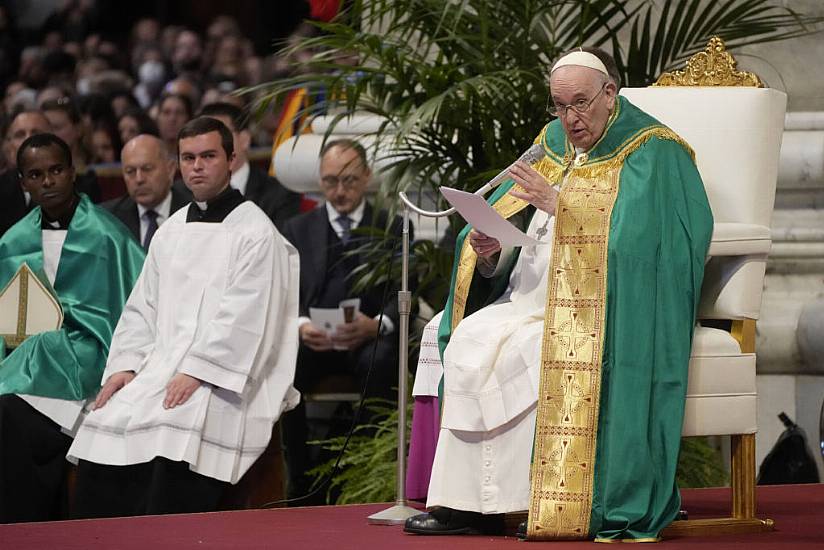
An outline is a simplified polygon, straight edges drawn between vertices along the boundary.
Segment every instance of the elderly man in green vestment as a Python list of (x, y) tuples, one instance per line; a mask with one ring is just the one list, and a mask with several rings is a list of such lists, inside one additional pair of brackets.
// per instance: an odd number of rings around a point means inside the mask
[(668, 128), (617, 95), (619, 80), (614, 60), (600, 49), (580, 48), (559, 58), (550, 74), (551, 113), (557, 116), (537, 137), (547, 156), (532, 166), (517, 162), (510, 172), (511, 180), (500, 187), (489, 201), (504, 218), (524, 211), (530, 220), (527, 233), (543, 243), (516, 251), (502, 250), (498, 242), (467, 227), (458, 238), (450, 295), (441, 319), (438, 337), (443, 365), (441, 425), (428, 493), (430, 512), (407, 519), (405, 531), (420, 534), (494, 533), (503, 530), (503, 513), (528, 510), (528, 520), (520, 529), (529, 540), (586, 539), (608, 542), (658, 540), (660, 532), (677, 516), (680, 503), (675, 477), (686, 392), (689, 355), (706, 254), (713, 226), (709, 204), (689, 146)]
[(99, 386), (114, 329), (127, 298), (142, 268), (144, 253), (122, 224), (107, 212), (94, 206), (87, 196), (77, 193), (70, 148), (54, 134), (37, 134), (24, 141), (17, 152), (17, 165), (23, 188), (38, 206), (0, 238), (0, 288), (4, 288), (24, 262), (52, 290), (63, 311), (63, 328), (30, 336), (11, 351), (0, 345), (0, 523), (58, 519), (62, 505), (60, 496), (67, 464), (65, 456), (81, 417), (85, 400), (95, 395)]

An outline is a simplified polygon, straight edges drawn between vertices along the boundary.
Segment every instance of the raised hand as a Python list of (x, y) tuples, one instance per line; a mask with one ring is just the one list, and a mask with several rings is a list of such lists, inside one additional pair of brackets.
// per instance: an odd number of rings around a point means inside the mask
[(517, 161), (511, 168), (509, 173), (515, 183), (523, 188), (523, 192), (517, 191), (514, 188), (508, 192), (513, 196), (525, 200), (539, 209), (551, 214), (555, 213), (559, 193), (550, 185), (544, 177), (529, 165), (522, 161)]

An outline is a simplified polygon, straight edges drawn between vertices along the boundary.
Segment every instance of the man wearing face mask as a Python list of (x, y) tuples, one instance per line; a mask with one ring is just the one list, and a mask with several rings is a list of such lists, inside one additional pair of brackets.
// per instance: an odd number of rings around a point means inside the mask
[(137, 73), (139, 82), (134, 86), (133, 93), (143, 109), (148, 109), (159, 95), (166, 80), (166, 70), (164, 64), (159, 60), (150, 59), (143, 62), (139, 67)]
[[(512, 251), (468, 226), (459, 234), (450, 295), (440, 322), (438, 338), (443, 364), (442, 416), (427, 500), (430, 512), (407, 519), (405, 531), (418, 534), (501, 533), (504, 513), (528, 510), (528, 519), (519, 530), (529, 540), (595, 539), (604, 542), (653, 542), (679, 512), (680, 499), (675, 478), (684, 408), (690, 348), (705, 259), (713, 226), (708, 201), (689, 146), (668, 128), (618, 95), (619, 76), (613, 58), (598, 48), (580, 48), (561, 56), (550, 72), (550, 113), (558, 118), (543, 128), (535, 141), (542, 144), (547, 157), (531, 166), (518, 162), (510, 171), (511, 181), (500, 186), (489, 200), (505, 218), (534, 208), (527, 232), (544, 244)], [(484, 295), (479, 282), (488, 281)]]

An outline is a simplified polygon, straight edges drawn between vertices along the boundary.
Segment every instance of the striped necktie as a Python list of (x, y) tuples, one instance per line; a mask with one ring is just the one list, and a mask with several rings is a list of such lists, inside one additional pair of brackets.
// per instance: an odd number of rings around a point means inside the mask
[(150, 243), (154, 235), (158, 228), (157, 218), (159, 214), (153, 210), (148, 210), (142, 215), (147, 222), (147, 228), (142, 245), (144, 250), (148, 251)]

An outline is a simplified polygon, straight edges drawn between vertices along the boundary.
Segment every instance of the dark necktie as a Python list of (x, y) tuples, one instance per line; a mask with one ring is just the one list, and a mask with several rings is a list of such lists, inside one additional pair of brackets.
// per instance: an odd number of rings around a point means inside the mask
[(342, 229), (341, 233), (340, 238), (343, 244), (346, 245), (350, 239), (351, 233), (352, 219), (345, 215), (341, 215), (336, 220), (340, 225)]
[(157, 218), (159, 214), (153, 210), (147, 210), (143, 215), (143, 216), (147, 222), (147, 229), (143, 241), (142, 245), (144, 249), (148, 251), (150, 243), (154, 235), (158, 228)]

